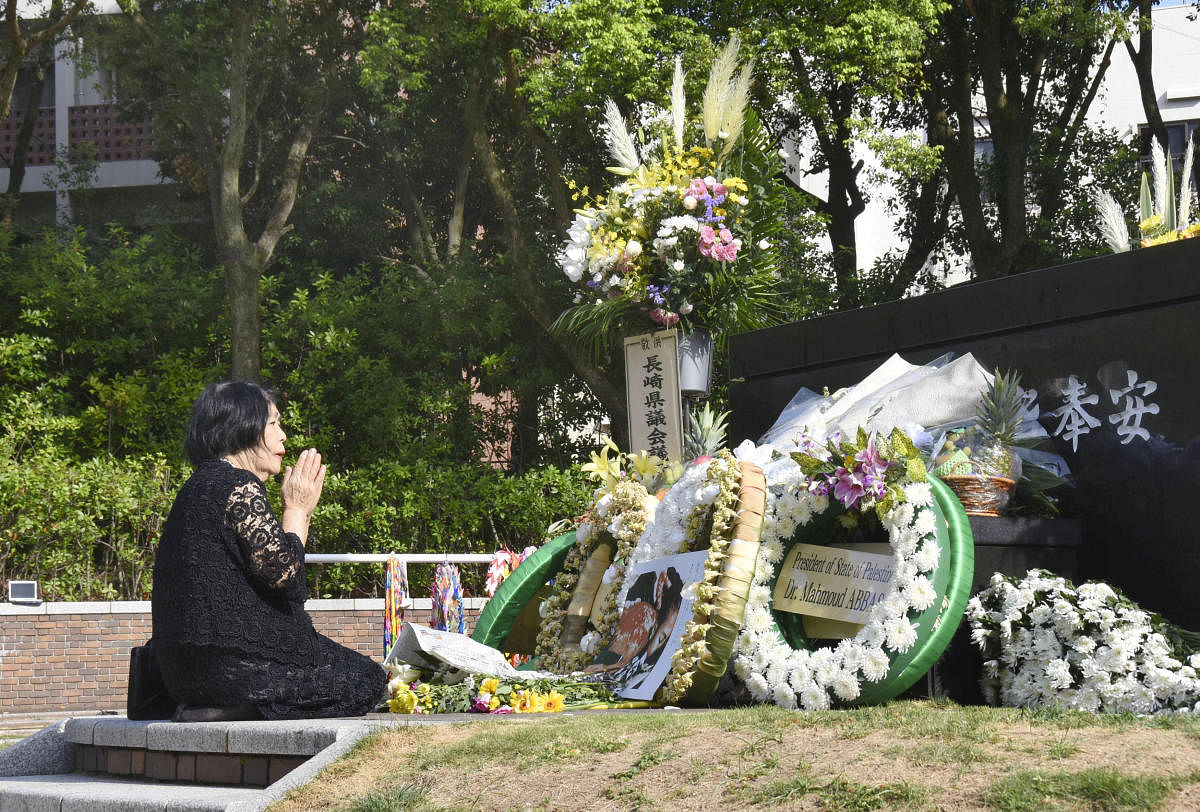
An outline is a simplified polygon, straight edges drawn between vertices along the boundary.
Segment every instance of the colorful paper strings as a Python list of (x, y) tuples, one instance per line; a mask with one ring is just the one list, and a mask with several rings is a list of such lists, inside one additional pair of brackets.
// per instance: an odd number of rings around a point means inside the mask
[(396, 555), (391, 555), (388, 560), (386, 571), (384, 620), (385, 633), (384, 638), (384, 656), (386, 657), (399, 635), (405, 621), (404, 610), (409, 594), (409, 585), (407, 573), (407, 564)]
[(432, 610), (431, 615), (431, 626), (436, 629), (446, 631), (456, 631), (461, 634), (465, 634), (465, 617), (463, 605), (461, 579), (457, 565), (447, 562), (443, 562), (437, 565), (431, 587)]

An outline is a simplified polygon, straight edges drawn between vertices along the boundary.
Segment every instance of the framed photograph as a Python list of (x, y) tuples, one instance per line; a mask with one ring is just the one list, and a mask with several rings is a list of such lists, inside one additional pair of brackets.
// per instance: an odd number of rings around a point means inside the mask
[(628, 591), (625, 596), (617, 628), (608, 647), (598, 654), (594, 664), (589, 670), (609, 672), (620, 684), (619, 695), (630, 700), (651, 700), (670, 672), (673, 655), (679, 648), (685, 624), (691, 620), (693, 597), (684, 597), (691, 592), (685, 588), (702, 580), (707, 550), (661, 558), (635, 565), (627, 575)]

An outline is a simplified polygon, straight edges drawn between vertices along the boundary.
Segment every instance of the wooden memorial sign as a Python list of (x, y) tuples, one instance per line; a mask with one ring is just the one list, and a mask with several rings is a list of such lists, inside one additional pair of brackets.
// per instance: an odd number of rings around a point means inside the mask
[(630, 452), (635, 453), (645, 451), (663, 460), (682, 460), (683, 439), (681, 398), (678, 380), (678, 339), (674, 330), (666, 331), (630, 337), (625, 340), (625, 353)]

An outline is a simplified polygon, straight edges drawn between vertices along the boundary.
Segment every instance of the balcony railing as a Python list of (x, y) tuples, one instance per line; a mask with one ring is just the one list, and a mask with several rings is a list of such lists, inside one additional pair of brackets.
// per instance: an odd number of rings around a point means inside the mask
[(147, 159), (151, 158), (155, 145), (151, 127), (148, 122), (134, 123), (125, 123), (118, 120), (115, 105), (105, 104), (70, 107), (68, 135), (70, 149), (89, 141), (95, 143), (98, 161), (105, 162)]
[[(26, 160), (26, 166), (45, 166), (53, 163), (55, 152), (55, 110), (51, 108), (41, 108), (38, 113)], [(0, 159), (5, 167), (12, 165), (18, 135), (25, 118), (24, 111), (15, 111), (8, 119), (0, 119)]]
[[(74, 149), (87, 142), (95, 143), (97, 160), (103, 162), (151, 159), (155, 144), (149, 123), (127, 123), (119, 121), (115, 106), (106, 104), (69, 107), (68, 147)], [(56, 117), (55, 108), (41, 108), (39, 112), (26, 161), (27, 166), (45, 166), (53, 163), (55, 156), (55, 139)], [(18, 134), (24, 120), (24, 111), (15, 111), (9, 118), (0, 120), (0, 160), (11, 167)]]

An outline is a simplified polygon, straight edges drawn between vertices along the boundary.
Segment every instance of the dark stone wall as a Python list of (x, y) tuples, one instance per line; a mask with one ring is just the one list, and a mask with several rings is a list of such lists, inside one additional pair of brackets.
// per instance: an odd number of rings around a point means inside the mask
[[(1081, 520), (1080, 576), (1111, 581), (1146, 607), (1182, 625), (1200, 629), (1200, 605), (1190, 584), (1200, 572), (1200, 531), (1196, 517), (1200, 493), (1200, 238), (949, 289), (928, 295), (735, 336), (731, 340), (732, 441), (760, 437), (802, 385), (817, 392), (853, 385), (895, 352), (914, 364), (926, 363), (948, 352), (971, 353), (986, 367), (1019, 370), (1023, 386), (1037, 389), (1041, 424), (1056, 437), (1046, 447), (1064, 456), (1073, 471), (1074, 486), (1061, 491), (1063, 514)], [(1071, 377), (1086, 386), (1084, 409), (1097, 424), (1071, 442), (1056, 410), (1063, 408)], [(1136, 396), (1159, 409), (1123, 424), (1120, 417)], [(1114, 399), (1110, 393), (1128, 388), (1130, 371), (1137, 374), (1133, 390)], [(1147, 436), (1135, 436), (1127, 430), (1141, 427)]]

